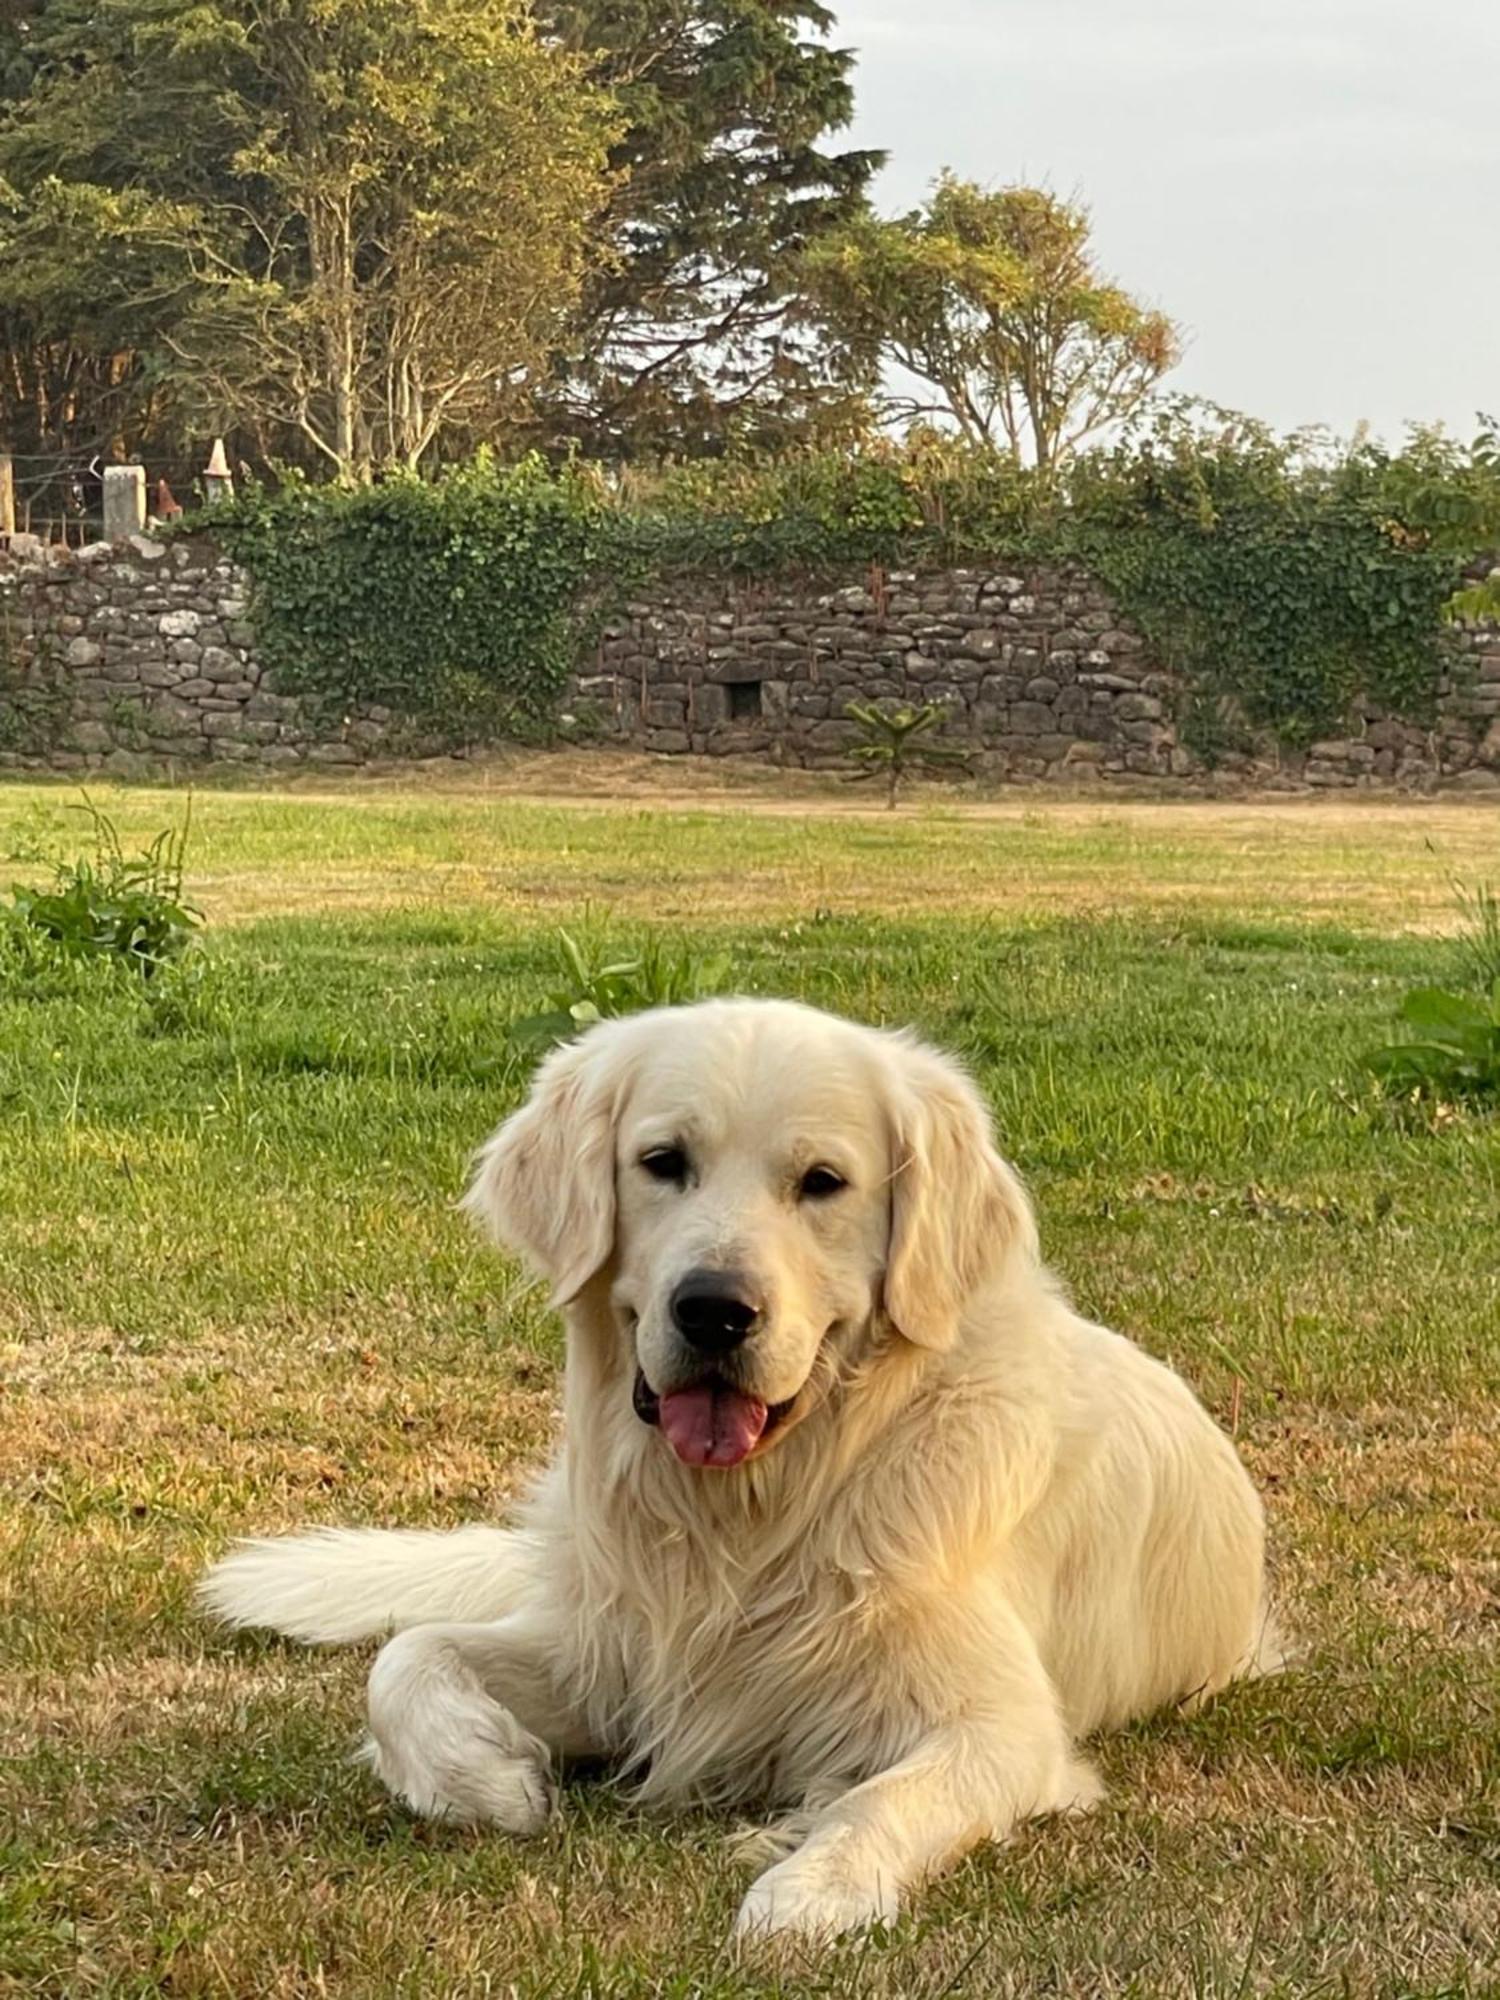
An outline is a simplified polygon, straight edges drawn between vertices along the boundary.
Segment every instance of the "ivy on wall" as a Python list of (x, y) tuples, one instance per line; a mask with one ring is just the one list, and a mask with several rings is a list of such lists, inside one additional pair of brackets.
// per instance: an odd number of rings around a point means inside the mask
[(254, 489), (191, 524), (206, 528), (252, 576), (257, 644), (281, 691), (301, 694), (331, 712), (358, 701), (380, 704), (456, 739), (523, 732), (543, 725), (571, 668), (582, 596), (603, 562), (603, 506), (597, 484), (582, 474), (555, 474), (536, 458), (505, 467), (483, 454), (429, 484), (411, 475), (357, 490), (292, 483), (278, 490)]
[(1404, 721), (1430, 724), (1451, 655), (1444, 642), (1444, 608), (1461, 574), (1461, 557), (1415, 523), (1435, 481), (1460, 468), (1418, 440), (1399, 458), (1372, 447), (1326, 459), (1297, 453), (1271, 434), (1254, 429), (1215, 439), (1187, 439), (1167, 429), (1130, 452), (1118, 451), (1078, 469), (1065, 534), (1184, 686), (1186, 738), (1210, 755), (1240, 720), (1298, 747), (1339, 731), (1362, 698)]
[(260, 646), (281, 687), (340, 705), (374, 701), (459, 736), (543, 728), (593, 617), (661, 574), (835, 572), (854, 564), (912, 568), (1039, 561), (1080, 563), (1093, 571), (1184, 684), (1187, 734), (1209, 755), (1231, 727), (1269, 728), (1292, 744), (1335, 732), (1362, 698), (1410, 722), (1430, 720), (1446, 665), (1442, 615), (1463, 567), (1466, 537), (1500, 516), (1495, 464), (1440, 438), (1418, 437), (1397, 455), (1369, 445), (1335, 450), (1226, 418), (1211, 426), (1168, 410), (1147, 434), (1081, 460), (1051, 480), (934, 437), (847, 454), (805, 453), (768, 461), (695, 464), (613, 476), (575, 463), (554, 471), (535, 457), (507, 467), (485, 455), (430, 484), (406, 477), (356, 492), (298, 486), (249, 493), (211, 517), (214, 533), (252, 575)]

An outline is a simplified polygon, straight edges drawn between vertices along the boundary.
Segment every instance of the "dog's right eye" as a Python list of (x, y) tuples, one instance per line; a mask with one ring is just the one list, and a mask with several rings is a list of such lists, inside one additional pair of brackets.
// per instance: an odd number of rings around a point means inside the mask
[(640, 1165), (652, 1178), (667, 1183), (681, 1185), (687, 1179), (688, 1165), (687, 1156), (679, 1146), (664, 1146), (650, 1149), (640, 1156)]

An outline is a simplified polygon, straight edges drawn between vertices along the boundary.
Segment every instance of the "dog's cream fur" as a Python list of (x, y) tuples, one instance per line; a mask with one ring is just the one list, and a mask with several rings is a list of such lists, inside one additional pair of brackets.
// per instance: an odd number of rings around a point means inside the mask
[[(416, 1811), (530, 1833), (549, 1815), (555, 1758), (600, 1753), (629, 1768), (648, 1801), (754, 1802), (782, 1810), (782, 1857), (748, 1891), (738, 1928), (829, 1933), (893, 1916), (903, 1893), (979, 1841), (1003, 1839), (1026, 1816), (1086, 1807), (1099, 1789), (1073, 1744), (1093, 1731), (1212, 1691), (1275, 1660), (1263, 1590), (1261, 1507), (1233, 1450), (1180, 1379), (1125, 1339), (1079, 1318), (1041, 1263), (1027, 1198), (994, 1149), (978, 1095), (956, 1066), (919, 1044), (784, 1003), (728, 1000), (605, 1023), (547, 1060), (529, 1099), (482, 1152), (467, 1204), (550, 1277), (568, 1325), (564, 1444), (510, 1529), (469, 1526), (446, 1535), (342, 1530), (244, 1546), (210, 1574), (204, 1597), (222, 1618), (327, 1643), (394, 1631), (370, 1675), (371, 1762)], [(687, 1268), (748, 1270), (766, 1300), (763, 1324), (737, 1359), (748, 1389), (792, 1413), (746, 1462), (724, 1471), (686, 1466), (631, 1407), (636, 1369), (658, 1391), (681, 1369), (665, 1300)], [(691, 1160), (682, 1186), (650, 1179), (640, 1155), (671, 1142)], [(802, 1199), (798, 1178), (819, 1163), (848, 1182), (831, 1199)]]

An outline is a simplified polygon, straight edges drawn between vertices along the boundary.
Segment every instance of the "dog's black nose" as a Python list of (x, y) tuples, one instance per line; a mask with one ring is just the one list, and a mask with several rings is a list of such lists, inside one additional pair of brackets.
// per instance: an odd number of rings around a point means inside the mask
[(745, 1278), (735, 1271), (691, 1270), (675, 1287), (670, 1300), (670, 1315), (679, 1334), (694, 1347), (708, 1353), (724, 1353), (740, 1345), (754, 1332), (760, 1316), (761, 1304)]

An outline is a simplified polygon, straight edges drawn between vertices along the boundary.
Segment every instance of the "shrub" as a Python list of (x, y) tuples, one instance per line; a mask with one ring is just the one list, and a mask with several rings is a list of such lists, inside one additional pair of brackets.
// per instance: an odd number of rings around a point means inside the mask
[(35, 960), (35, 947), (76, 959), (108, 959), (128, 966), (147, 979), (186, 948), (201, 923), (201, 914), (184, 899), (183, 868), (189, 825), (161, 831), (142, 853), (126, 856), (113, 822), (86, 798), (81, 809), (92, 819), (94, 854), (55, 862), (50, 887), (15, 886), (6, 916), (7, 926), (22, 934), (25, 942), (10, 951), (11, 976)]

